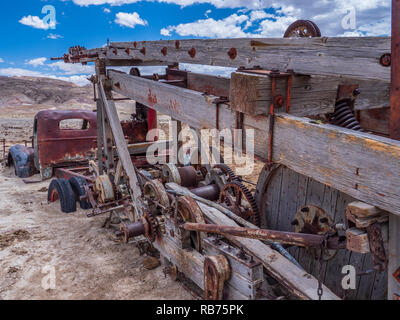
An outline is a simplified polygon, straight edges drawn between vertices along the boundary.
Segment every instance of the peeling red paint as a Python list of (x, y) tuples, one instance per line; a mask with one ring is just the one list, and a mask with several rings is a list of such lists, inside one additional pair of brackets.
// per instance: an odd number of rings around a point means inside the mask
[(148, 94), (148, 102), (150, 107), (151, 107), (157, 104), (158, 103), (157, 99), (157, 95), (152, 93), (151, 89), (149, 89)]

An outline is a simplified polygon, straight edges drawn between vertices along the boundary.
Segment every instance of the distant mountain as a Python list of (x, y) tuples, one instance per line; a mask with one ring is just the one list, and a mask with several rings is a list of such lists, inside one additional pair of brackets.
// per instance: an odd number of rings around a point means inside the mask
[(47, 78), (27, 77), (4, 77), (0, 76), (0, 107), (11, 106), (16, 106), (36, 104), (40, 104), (54, 106), (67, 104), (70, 105), (93, 105), (93, 90), (91, 85), (81, 87), (70, 82), (69, 82)]

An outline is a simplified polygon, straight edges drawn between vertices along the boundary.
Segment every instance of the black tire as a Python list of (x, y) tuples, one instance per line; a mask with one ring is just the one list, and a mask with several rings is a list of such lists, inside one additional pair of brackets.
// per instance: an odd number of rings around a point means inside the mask
[(61, 211), (65, 213), (71, 213), (76, 211), (76, 204), (75, 195), (71, 185), (68, 180), (64, 179), (53, 179), (50, 184), (48, 192), (48, 202), (54, 202), (60, 200), (61, 207)]
[(74, 192), (76, 201), (78, 201), (80, 205), (81, 209), (87, 210), (88, 209), (92, 208), (91, 204), (86, 200), (80, 200), (80, 197), (85, 195), (86, 193), (84, 186), (84, 185), (88, 184), (86, 180), (84, 178), (78, 177), (72, 177), (69, 181), (71, 185)]

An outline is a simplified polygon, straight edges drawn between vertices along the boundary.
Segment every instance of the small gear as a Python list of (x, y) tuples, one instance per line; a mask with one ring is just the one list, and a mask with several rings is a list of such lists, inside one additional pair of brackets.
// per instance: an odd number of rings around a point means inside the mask
[(218, 169), (222, 171), (228, 178), (227, 181), (230, 182), (239, 180), (239, 179), (234, 173), (234, 172), (228, 165), (224, 164), (218, 164), (214, 166), (213, 169)]
[[(251, 222), (256, 226), (260, 227), (261, 221), (259, 210), (256, 201), (249, 190), (241, 183), (236, 180), (225, 185), (221, 192), (219, 202), (221, 203), (225, 203), (232, 212), (246, 220)], [(242, 202), (244, 198), (247, 202), (247, 204)]]
[(148, 225), (148, 229), (146, 231), (146, 238), (152, 243), (156, 240), (157, 234), (157, 224), (156, 220), (150, 212), (146, 212), (144, 215), (144, 217)]

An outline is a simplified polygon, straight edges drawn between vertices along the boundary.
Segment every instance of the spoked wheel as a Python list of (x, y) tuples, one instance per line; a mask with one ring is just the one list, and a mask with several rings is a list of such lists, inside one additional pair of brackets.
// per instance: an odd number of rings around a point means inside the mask
[(65, 179), (55, 179), (51, 181), (48, 191), (48, 202), (54, 202), (60, 199), (61, 211), (65, 213), (71, 213), (76, 211), (76, 203), (75, 194), (69, 181)]
[(237, 181), (233, 181), (226, 184), (221, 192), (219, 201), (226, 206), (231, 211), (242, 218), (252, 223), (257, 226), (260, 226), (260, 214), (255, 200), (251, 193), (244, 185)]
[[(263, 228), (282, 231), (323, 234), (330, 229), (332, 225), (341, 224), (346, 222), (345, 214), (347, 205), (355, 199), (339, 191), (285, 167), (276, 165), (270, 170), (263, 170), (260, 175), (257, 187), (256, 198), (261, 214)], [(357, 277), (356, 290), (344, 290), (341, 283), (344, 276), (342, 272), (343, 267), (349, 265), (354, 266), (358, 274), (373, 268), (373, 257), (369, 254), (360, 254), (343, 249), (336, 251), (325, 252), (322, 258), (322, 264), (319, 260), (320, 252), (310, 249), (293, 247), (288, 250), (296, 260), (304, 267), (306, 271), (318, 278), (321, 273), (321, 281), (341, 298), (362, 300), (375, 299), (386, 299), (387, 281), (387, 272), (377, 272)]]
[(297, 20), (289, 26), (284, 35), (284, 38), (304, 38), (321, 37), (321, 33), (319, 27), (313, 22), (309, 20)]

